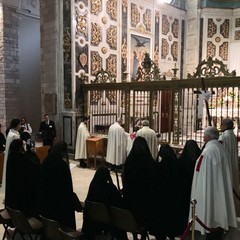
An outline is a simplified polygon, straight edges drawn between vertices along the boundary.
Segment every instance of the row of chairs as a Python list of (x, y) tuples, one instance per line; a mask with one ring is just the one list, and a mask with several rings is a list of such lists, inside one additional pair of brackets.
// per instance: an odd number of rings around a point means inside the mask
[(128, 232), (133, 234), (131, 235), (138, 237), (138, 235), (146, 234), (147, 239), (149, 239), (149, 236), (147, 232), (146, 227), (139, 224), (138, 223), (135, 219), (133, 215), (129, 210), (116, 207), (112, 206), (108, 209), (105, 204), (97, 202), (90, 201), (86, 201), (85, 204), (85, 210), (87, 211), (88, 215), (92, 221), (102, 224), (111, 226), (112, 225), (116, 227), (116, 228), (125, 232)]
[(41, 239), (42, 236), (49, 240), (81, 240), (85, 238), (82, 232), (65, 227), (62, 226), (56, 221), (40, 216), (41, 220), (39, 220), (35, 217), (27, 218), (21, 211), (7, 207), (8, 208), (0, 210), (0, 224), (2, 224), (4, 228), (4, 233), (2, 239), (3, 240), (9, 236), (10, 236), (9, 228), (15, 228), (12, 238), (12, 240), (16, 238), (17, 234), (20, 234), (22, 240), (28, 240), (26, 239), (34, 240)]
[[(20, 211), (7, 207), (7, 209), (2, 209), (0, 212), (0, 224), (2, 224), (4, 228), (3, 240), (9, 235), (9, 228), (15, 228), (12, 238), (14, 240), (18, 232), (23, 240), (28, 239), (33, 240), (37, 240), (41, 236), (45, 236), (49, 240), (80, 240), (85, 239), (82, 232), (65, 227), (61, 226), (57, 221), (40, 216), (40, 220), (34, 217), (28, 218)], [(86, 201), (84, 207), (88, 214), (91, 220), (97, 223), (113, 226), (122, 231), (131, 233), (135, 236), (147, 233), (146, 228), (143, 226), (138, 224), (131, 212), (129, 210), (111, 206), (109, 210), (103, 203), (90, 201)], [(149, 239), (148, 233), (146, 238)]]

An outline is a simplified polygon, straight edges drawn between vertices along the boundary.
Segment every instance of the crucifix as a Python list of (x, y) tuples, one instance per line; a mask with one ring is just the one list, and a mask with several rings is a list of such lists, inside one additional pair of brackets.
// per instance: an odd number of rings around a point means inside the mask
[(203, 96), (205, 103), (207, 115), (208, 121), (208, 125), (211, 126), (212, 126), (211, 118), (209, 108), (209, 104), (208, 102), (210, 98), (211, 94), (214, 94), (214, 92), (207, 91), (205, 87), (205, 84), (203, 76), (201, 79), (202, 85), (202, 90), (200, 91), (194, 91), (195, 94), (201, 94)]

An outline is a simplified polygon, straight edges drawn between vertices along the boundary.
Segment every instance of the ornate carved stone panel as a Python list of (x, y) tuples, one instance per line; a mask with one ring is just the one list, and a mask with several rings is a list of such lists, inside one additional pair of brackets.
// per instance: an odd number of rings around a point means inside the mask
[(110, 17), (111, 20), (116, 21), (117, 21), (117, 13), (118, 9), (117, 0), (108, 0), (107, 3), (107, 12)]
[(116, 50), (117, 48), (117, 27), (112, 25), (107, 29), (107, 42), (110, 48)]
[(95, 51), (91, 51), (91, 75), (95, 75), (96, 73), (102, 69), (102, 59), (99, 54), (99, 53)]
[(132, 3), (131, 6), (131, 25), (132, 27), (136, 27), (137, 25), (140, 21), (140, 14), (138, 10), (137, 5)]
[(99, 24), (97, 23), (92, 22), (91, 25), (91, 44), (95, 46), (98, 46), (99, 44), (102, 40), (102, 30)]

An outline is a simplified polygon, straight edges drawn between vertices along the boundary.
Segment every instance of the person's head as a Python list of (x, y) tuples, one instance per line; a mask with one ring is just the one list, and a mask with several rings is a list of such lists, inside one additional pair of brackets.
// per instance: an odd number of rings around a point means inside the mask
[(49, 120), (49, 116), (46, 112), (46, 114), (43, 115), (45, 116), (43, 116), (45, 121), (48, 121)]
[(90, 119), (90, 117), (89, 116), (85, 116), (83, 117), (83, 121), (86, 125), (87, 123)]
[(145, 126), (149, 126), (149, 121), (147, 120), (143, 120), (142, 125)]
[(214, 139), (218, 139), (219, 137), (219, 130), (218, 132), (217, 128), (210, 126), (206, 128), (204, 132), (204, 142), (206, 143)]
[(169, 161), (173, 159), (175, 160), (177, 158), (175, 153), (171, 146), (168, 144), (162, 144), (160, 148), (158, 153), (158, 157), (161, 157), (163, 159), (169, 160)]
[(27, 120), (24, 116), (21, 120), (21, 124), (23, 125), (23, 124), (27, 123)]
[(201, 150), (198, 145), (196, 141), (194, 140), (187, 140), (185, 144), (184, 148), (181, 154), (181, 156), (187, 160), (188, 159), (196, 160), (199, 156), (201, 154)]
[(123, 120), (120, 116), (119, 118), (118, 116), (117, 121), (121, 126), (123, 122)]
[(221, 131), (224, 132), (226, 130), (232, 130), (234, 126), (232, 119), (226, 118), (227, 119), (223, 119), (221, 125)]
[(68, 154), (68, 152), (67, 143), (63, 141), (58, 141), (60, 142), (56, 142), (51, 149), (51, 153), (56, 153), (61, 155), (64, 160), (68, 163), (69, 163)]
[(133, 143), (132, 150), (131, 148), (130, 154), (135, 154), (142, 155), (151, 154), (150, 150), (147, 143), (146, 139), (140, 136), (139, 136), (137, 137), (136, 137)]
[(21, 153), (25, 152), (24, 151), (24, 147), (23, 140), (21, 139), (14, 139), (11, 143), (9, 147), (9, 156), (11, 155), (15, 155)]
[(107, 182), (112, 183), (112, 180), (109, 169), (105, 167), (99, 167), (96, 171), (92, 181), (92, 183), (96, 183)]
[(26, 142), (31, 139), (31, 135), (27, 132), (23, 132), (20, 136), (21, 139)]
[(19, 119), (12, 119), (10, 125), (10, 129), (13, 129), (18, 131), (21, 127), (21, 120)]

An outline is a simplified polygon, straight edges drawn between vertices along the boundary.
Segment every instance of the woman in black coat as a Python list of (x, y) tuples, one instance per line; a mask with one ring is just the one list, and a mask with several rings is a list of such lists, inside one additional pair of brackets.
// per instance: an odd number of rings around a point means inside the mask
[[(138, 137), (134, 140), (132, 148), (125, 162), (124, 168), (123, 179), (123, 196), (126, 206), (133, 214), (138, 223), (148, 227), (152, 214), (152, 210), (154, 195), (154, 169), (155, 163), (146, 141), (143, 137)], [(141, 237), (144, 239), (144, 236)]]
[[(97, 170), (90, 184), (86, 200), (96, 202), (100, 202), (105, 204), (108, 209), (110, 206), (123, 207), (123, 200), (121, 195), (117, 188), (113, 183), (110, 173), (109, 169), (105, 167), (101, 167), (97, 169)], [(110, 233), (120, 240), (127, 239), (126, 234), (121, 231), (118, 231), (112, 227), (100, 225), (95, 223), (89, 218), (88, 214), (87, 209), (84, 210), (83, 221), (82, 232), (84, 232), (86, 239), (94, 239), (94, 235), (101, 234), (102, 232), (106, 233)]]
[[(40, 214), (47, 218), (49, 218), (58, 221), (61, 225), (72, 228), (72, 229), (76, 229), (75, 212), (75, 194), (73, 191), (73, 186), (72, 181), (71, 174), (68, 163), (63, 159), (63, 155), (67, 150), (67, 146), (65, 142), (60, 142), (55, 144), (44, 161), (42, 165), (42, 179), (40, 193), (40, 202), (41, 206), (40, 210)], [(63, 149), (60, 152), (59, 149)]]
[(176, 155), (174, 151), (169, 144), (162, 144), (159, 151), (156, 161), (156, 171), (155, 173), (156, 177), (156, 181), (155, 185), (156, 189), (156, 193), (154, 205), (154, 212), (151, 225), (150, 232), (153, 235), (159, 240), (165, 240), (167, 236), (171, 239), (180, 234), (178, 227), (178, 218), (177, 220), (179, 206), (177, 197), (178, 195), (178, 170), (177, 159)]
[(179, 168), (179, 197), (180, 205), (181, 205), (179, 217), (180, 217), (179, 225), (182, 232), (183, 233), (187, 226), (188, 222), (191, 197), (191, 189), (193, 176), (194, 172), (195, 164), (197, 160), (201, 153), (201, 150), (195, 140), (188, 140), (185, 144), (184, 148), (178, 160)]
[(20, 139), (14, 139), (10, 145), (7, 164), (6, 178), (5, 201), (5, 206), (22, 211), (26, 216), (33, 217), (38, 217), (39, 213), (38, 198), (39, 189), (40, 185), (40, 162), (37, 156), (32, 149), (27, 147), (27, 151), (24, 151), (23, 141)]

